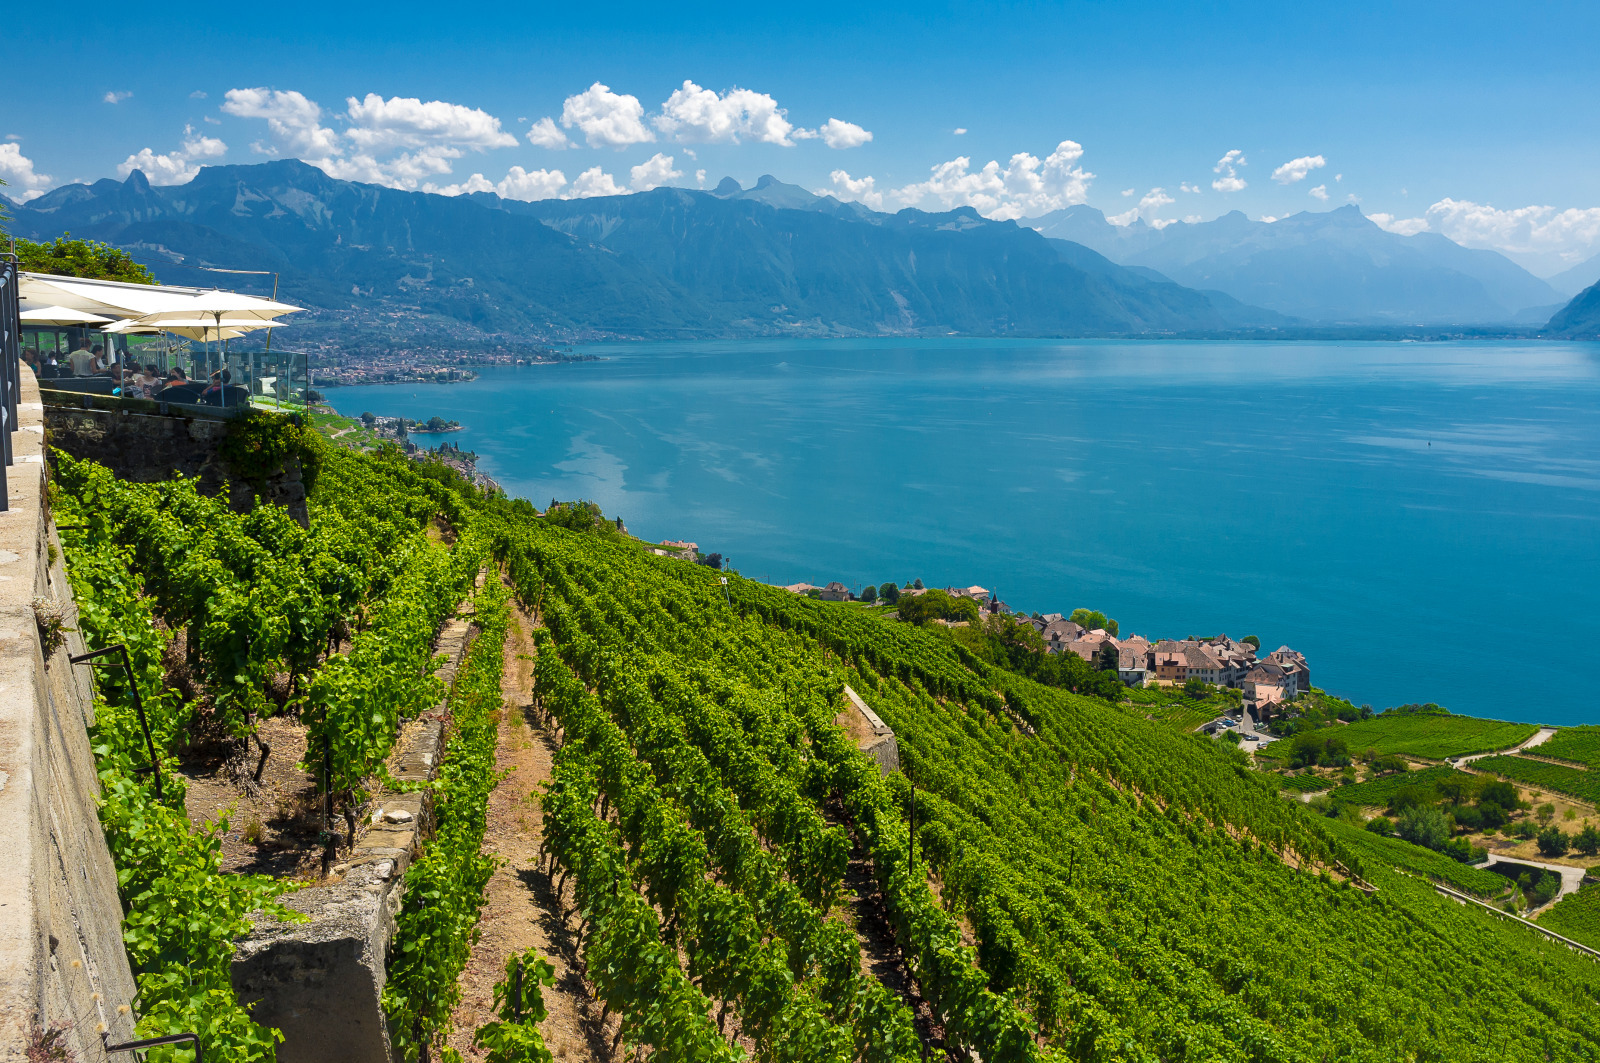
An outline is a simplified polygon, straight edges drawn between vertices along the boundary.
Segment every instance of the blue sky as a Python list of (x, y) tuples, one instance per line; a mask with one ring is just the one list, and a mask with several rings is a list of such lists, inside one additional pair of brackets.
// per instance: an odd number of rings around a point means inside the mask
[(71, 181), (120, 176), (137, 163), (157, 182), (182, 183), (201, 165), (297, 155), (347, 177), (423, 189), (491, 188), (520, 197), (591, 194), (733, 176), (747, 185), (762, 173), (885, 208), (971, 204), (994, 217), (1020, 217), (1083, 201), (1125, 220), (1209, 219), (1234, 208), (1266, 218), (1353, 202), (1399, 232), (1431, 228), (1473, 246), (1497, 247), (1545, 275), (1600, 252), (1599, 4), (1207, 4), (1102, 3), (733, 7), (721, 5), (311, 5), (88, 4), (7, 24), (7, 49), (27, 70), (11, 79), (0, 134), (0, 173), (19, 196)]

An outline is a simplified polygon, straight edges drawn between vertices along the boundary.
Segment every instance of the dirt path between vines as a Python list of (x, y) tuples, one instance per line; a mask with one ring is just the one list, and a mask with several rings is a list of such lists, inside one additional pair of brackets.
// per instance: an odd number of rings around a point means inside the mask
[(480, 923), (481, 935), (461, 979), (462, 997), (454, 1015), (449, 1044), (467, 1060), (483, 1058), (470, 1044), (476, 1027), (494, 1019), (493, 986), (504, 977), (506, 959), (514, 953), (536, 948), (555, 968), (556, 984), (543, 990), (549, 1016), (540, 1028), (546, 1044), (556, 1059), (565, 1063), (612, 1063), (623, 1057), (609, 1049), (620, 1021), (614, 1016), (601, 1028), (599, 1003), (591, 1002), (578, 967), (575, 922), (560, 917), (574, 905), (570, 887), (558, 899), (552, 878), (537, 865), (541, 820), (536, 796), (551, 773), (555, 746), (545, 731), (529, 722), (533, 665), (532, 618), (513, 603), (513, 621), (506, 640), (497, 769), (509, 773), (490, 795), (484, 848), (502, 861), (488, 885)]

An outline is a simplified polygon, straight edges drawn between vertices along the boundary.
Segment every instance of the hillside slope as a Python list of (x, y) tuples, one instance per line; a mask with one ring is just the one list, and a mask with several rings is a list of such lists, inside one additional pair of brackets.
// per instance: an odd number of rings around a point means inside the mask
[(1253, 316), (1233, 305), (1117, 267), (1087, 272), (1068, 263), (1034, 230), (982, 219), (973, 212), (876, 214), (770, 180), (754, 189), (716, 193), (664, 188), (628, 196), (522, 203), (482, 193), (454, 198), (339, 181), (301, 162), (282, 160), (258, 165), (208, 167), (183, 187), (153, 188), (137, 170), (125, 181), (63, 186), (14, 210), (16, 233), (38, 240), (69, 232), (131, 248), (166, 280), (210, 284), (217, 278), (193, 267), (205, 265), (278, 271), (289, 299), (337, 311), (358, 309), (441, 315), (489, 331), (533, 330), (544, 337), (946, 334), (1100, 335), (1228, 328)]
[(1128, 226), (1111, 225), (1100, 211), (1080, 204), (1027, 222), (1047, 236), (1080, 242), (1124, 265), (1149, 267), (1181, 284), (1200, 289), (1218, 289), (1246, 303), (1321, 323), (1460, 324), (1510, 322), (1525, 309), (1557, 304), (1561, 297), (1551, 286), (1496, 252), (1465, 248), (1434, 232), (1404, 236), (1384, 231), (1352, 205), (1324, 213), (1304, 212), (1272, 222), (1253, 221), (1237, 210), (1208, 222), (1168, 224), (1158, 229), (1136, 218)]
[(1578, 294), (1564, 307), (1553, 316), (1545, 327), (1545, 334), (1553, 338), (1574, 339), (1600, 339), (1600, 283), (1596, 283)]

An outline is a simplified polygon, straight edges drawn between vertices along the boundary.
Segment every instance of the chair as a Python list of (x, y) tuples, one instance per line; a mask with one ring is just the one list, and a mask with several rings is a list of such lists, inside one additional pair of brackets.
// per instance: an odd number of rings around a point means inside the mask
[(182, 384), (168, 385), (155, 395), (155, 401), (171, 403), (188, 404), (198, 404), (203, 385), (192, 382)]

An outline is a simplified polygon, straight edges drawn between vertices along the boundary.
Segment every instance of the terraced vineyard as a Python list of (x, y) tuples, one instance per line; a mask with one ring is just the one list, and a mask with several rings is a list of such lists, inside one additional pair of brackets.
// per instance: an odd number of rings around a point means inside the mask
[(1385, 806), (1395, 793), (1410, 787), (1419, 788), (1431, 792), (1435, 784), (1454, 777), (1471, 778), (1468, 774), (1445, 766), (1435, 766), (1419, 770), (1394, 774), (1365, 782), (1339, 787), (1332, 792), (1334, 800), (1366, 806)]
[(1374, 748), (1380, 755), (1390, 753), (1437, 759), (1507, 749), (1524, 742), (1538, 731), (1538, 725), (1517, 723), (1461, 716), (1420, 714), (1412, 715), (1388, 713), (1340, 727), (1336, 733), (1344, 739), (1352, 753)]
[[(162, 685), (163, 611), (204, 626), (205, 663), (241, 735), (268, 677), (287, 668), (304, 679), (301, 713), (327, 732), (347, 802), (392, 742), (397, 712), (437, 690), (401, 681), (418, 657), (419, 631), (460, 600), (486, 559), (502, 564), (515, 595), (540, 621), (533, 698), (560, 747), (544, 801), (544, 855), (578, 899), (585, 992), (623, 1022), (617, 1040), (658, 1061), (768, 1060), (911, 1063), (927, 1054), (997, 1063), (1068, 1060), (1383, 1061), (1600, 1060), (1600, 967), (1526, 930), (1446, 901), (1404, 869), (1488, 889), (1468, 868), (1311, 816), (1235, 750), (1145, 717), (1143, 710), (1046, 687), (980, 661), (941, 629), (916, 627), (647, 553), (631, 539), (554, 527), (524, 503), (478, 497), (386, 457), (338, 456), (315, 487), (310, 531), (191, 504), (233, 544), (230, 553), (157, 553), (165, 535), (194, 550), (183, 523), (164, 521), (161, 502), (191, 503), (180, 487), (129, 488), (70, 465), (64, 510), (86, 527), (67, 549), (95, 637), (130, 639), (165, 741), (190, 717)], [(151, 792), (126, 704), (110, 686), (100, 732), (110, 828), (160, 821), (117, 857), (132, 890), (209, 898), (203, 917), (141, 928), (142, 1030), (207, 1029), (207, 1059), (269, 1059), (273, 1040), (234, 1000), (225, 973), (227, 944), (252, 906), (271, 902), (271, 884), (218, 873), (206, 839)], [(487, 870), (477, 856), (488, 776), (501, 604), (491, 591), (479, 599), (491, 637), (458, 679), (440, 838), (410, 875), (419, 891), (403, 914), (391, 1008), (409, 1060), (440, 1039)], [(897, 732), (902, 770), (886, 775), (835, 724), (848, 684)], [(863, 961), (862, 934), (881, 916), (912, 990)], [(546, 1051), (516, 1013), (484, 1036)], [(271, 535), (291, 545), (308, 583), (257, 547)], [(273, 595), (252, 592), (246, 561), (273, 581)], [(363, 497), (389, 516), (361, 525)], [(327, 652), (342, 620), (349, 652)], [(450, 546), (425, 532), (446, 523)], [(208, 930), (199, 944), (179, 924)]]
[(1600, 950), (1600, 886), (1587, 886), (1574, 893), (1568, 895), (1539, 917), (1539, 924), (1583, 944)]
[(1474, 762), (1472, 766), (1478, 770), (1492, 772), (1529, 785), (1570, 795), (1591, 803), (1600, 803), (1600, 772), (1516, 756), (1495, 756)]

